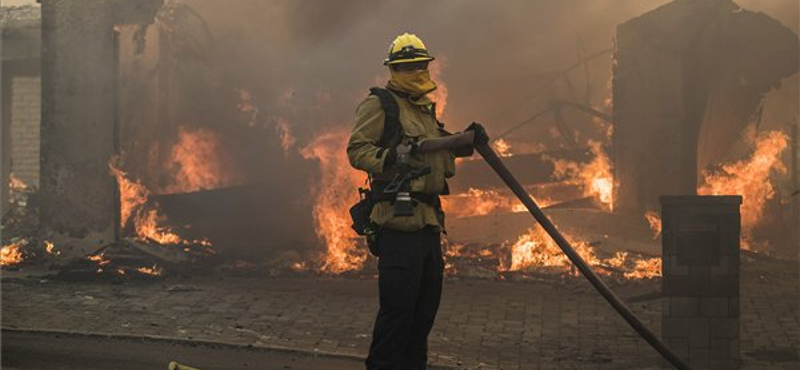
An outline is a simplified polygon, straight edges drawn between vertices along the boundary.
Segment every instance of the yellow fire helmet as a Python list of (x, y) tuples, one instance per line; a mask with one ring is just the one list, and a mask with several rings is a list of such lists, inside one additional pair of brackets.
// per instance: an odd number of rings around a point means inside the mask
[(404, 33), (404, 34), (397, 36), (390, 46), (388, 57), (384, 60), (383, 64), (388, 65), (413, 62), (426, 61), (433, 61), (435, 58), (429, 55), (427, 49), (421, 39), (414, 34)]

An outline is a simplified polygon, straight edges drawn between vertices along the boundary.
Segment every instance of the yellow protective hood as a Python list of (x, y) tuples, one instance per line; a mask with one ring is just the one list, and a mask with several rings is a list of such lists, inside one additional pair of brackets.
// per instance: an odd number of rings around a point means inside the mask
[(430, 73), (428, 70), (396, 71), (390, 68), (391, 78), (386, 86), (392, 89), (407, 93), (412, 96), (421, 96), (430, 93), (436, 89), (436, 84), (430, 77)]

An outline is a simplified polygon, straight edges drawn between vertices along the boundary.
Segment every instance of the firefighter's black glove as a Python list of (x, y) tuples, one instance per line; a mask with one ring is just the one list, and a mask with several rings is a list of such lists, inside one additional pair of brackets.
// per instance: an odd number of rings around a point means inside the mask
[(388, 148), (383, 168), (387, 169), (394, 165), (397, 161), (399, 156), (410, 155), (415, 154), (418, 148), (417, 144), (413, 142), (406, 143), (402, 143), (394, 147)]
[(479, 123), (473, 121), (465, 130), (465, 132), (473, 131), (474, 133), (473, 145), (486, 145), (489, 141), (489, 137), (484, 127)]
[(411, 141), (407, 141), (409, 142), (399, 144), (394, 148), (397, 155), (411, 155), (416, 154), (417, 148), (418, 150), (418, 146), (415, 142)]

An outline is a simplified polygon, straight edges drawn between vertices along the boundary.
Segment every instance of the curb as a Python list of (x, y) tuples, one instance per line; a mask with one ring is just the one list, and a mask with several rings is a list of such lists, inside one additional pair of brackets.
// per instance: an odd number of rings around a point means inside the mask
[[(25, 334), (44, 335), (59, 335), (69, 337), (95, 338), (102, 339), (136, 341), (147, 341), (180, 345), (199, 345), (211, 347), (214, 346), (230, 349), (260, 352), (274, 352), (288, 354), (295, 354), (313, 357), (325, 357), (363, 362), (364, 358), (355, 355), (351, 355), (319, 350), (306, 350), (288, 347), (277, 346), (249, 345), (200, 339), (188, 339), (155, 335), (140, 335), (105, 333), (74, 331), (39, 329), (33, 328), (18, 328), (0, 327), (0, 331)], [(428, 366), (429, 369), (436, 370), (462, 370), (465, 368), (434, 364)]]

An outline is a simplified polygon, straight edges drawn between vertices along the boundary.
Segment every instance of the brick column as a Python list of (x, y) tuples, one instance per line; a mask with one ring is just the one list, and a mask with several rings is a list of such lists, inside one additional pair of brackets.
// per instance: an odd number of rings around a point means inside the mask
[(11, 137), (11, 172), (28, 186), (39, 188), (39, 172), (40, 160), (39, 156), (40, 146), (40, 118), (41, 108), (40, 77), (12, 77), (11, 90), (11, 125), (10, 129)]
[(739, 358), (739, 277), (740, 205), (742, 200), (741, 196), (664, 196), (660, 198), (662, 208), (663, 244), (662, 317), (662, 338), (666, 344), (699, 370), (726, 370), (738, 368)]

